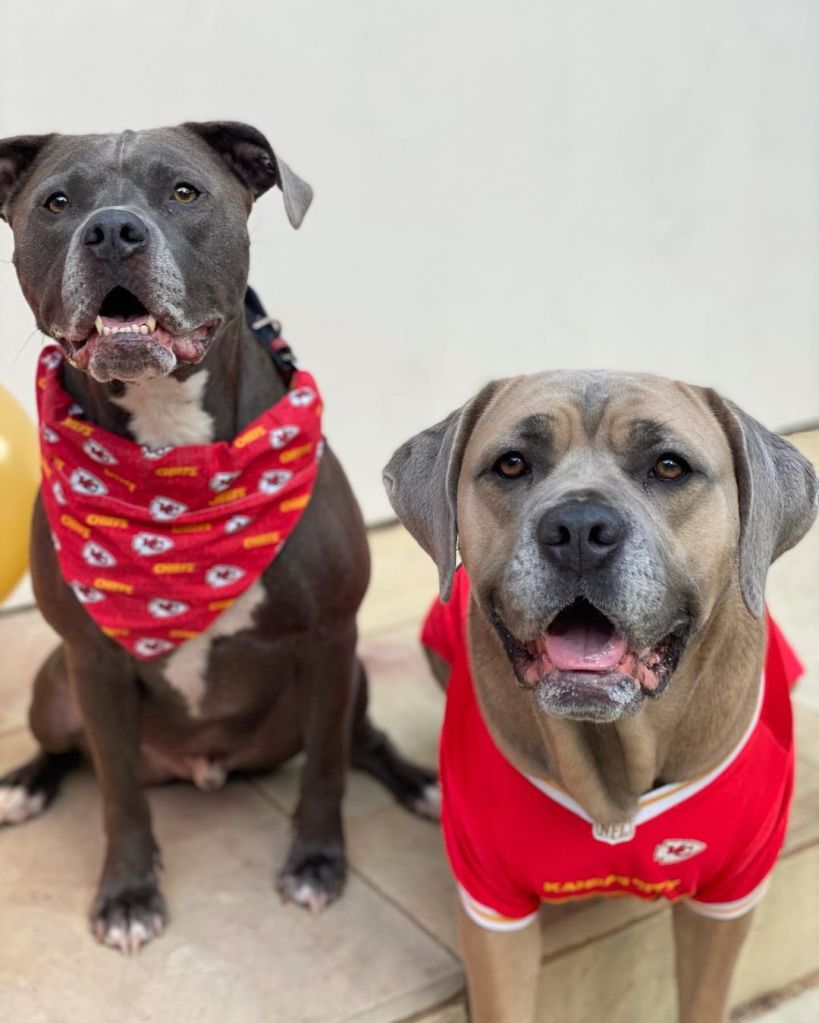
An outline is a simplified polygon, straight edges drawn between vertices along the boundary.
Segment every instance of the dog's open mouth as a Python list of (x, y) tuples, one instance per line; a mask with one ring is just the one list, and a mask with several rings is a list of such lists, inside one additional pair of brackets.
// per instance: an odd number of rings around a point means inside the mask
[(210, 320), (187, 332), (172, 332), (162, 319), (148, 310), (136, 296), (124, 287), (112, 288), (103, 301), (93, 327), (84, 341), (69, 343), (69, 358), (76, 367), (87, 371), (97, 379), (137, 379), (149, 375), (157, 375), (169, 372), (179, 363), (195, 364), (203, 359), (218, 325), (218, 320)]
[[(553, 620), (544, 634), (528, 641), (518, 640), (498, 621), (499, 631), (519, 683), (527, 688), (540, 690), (539, 702), (545, 709), (558, 713), (561, 705), (577, 707), (582, 704), (611, 702), (622, 706), (631, 697), (638, 702), (641, 695), (658, 696), (665, 688), (683, 653), (687, 632), (685, 628), (675, 629), (655, 645), (638, 647), (629, 641), (604, 614), (583, 598), (579, 598), (562, 610)], [(602, 713), (571, 714), (566, 716), (609, 717)]]

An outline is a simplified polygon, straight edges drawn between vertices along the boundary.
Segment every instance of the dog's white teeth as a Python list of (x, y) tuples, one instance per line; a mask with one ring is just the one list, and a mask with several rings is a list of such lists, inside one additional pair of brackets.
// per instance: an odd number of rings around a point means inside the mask
[(62, 331), (55, 327), (51, 332), (51, 336), (56, 339), (60, 339), (65, 337)]
[(104, 326), (102, 330), (102, 334), (105, 336), (108, 336), (112, 334), (112, 328), (105, 326)]
[(148, 335), (150, 332), (147, 324), (144, 324), (140, 326), (139, 331), (141, 335)]
[(98, 316), (95, 321), (95, 328), (99, 334), (104, 334), (104, 330), (105, 330), (103, 322), (101, 316)]
[(157, 324), (156, 318), (152, 315), (150, 315), (147, 321), (148, 333), (152, 333), (156, 330)]

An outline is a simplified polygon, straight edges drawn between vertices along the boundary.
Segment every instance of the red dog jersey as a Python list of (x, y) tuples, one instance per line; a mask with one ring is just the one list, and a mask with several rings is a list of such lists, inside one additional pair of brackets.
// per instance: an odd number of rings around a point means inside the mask
[(687, 899), (691, 909), (722, 920), (737, 917), (751, 909), (765, 892), (767, 881), (783, 843), (793, 782), (793, 739), (789, 689), (803, 669), (776, 625), (768, 619), (768, 644), (760, 698), (751, 724), (733, 752), (709, 773), (686, 782), (665, 785), (642, 796), (634, 820), (608, 828), (595, 824), (581, 806), (556, 784), (525, 775), (510, 764), (496, 746), (482, 718), (472, 683), (465, 629), (470, 589), (464, 568), (457, 571), (450, 603), (433, 602), (423, 628), (422, 641), (452, 666), (440, 750), (444, 835), (448, 855), (467, 914), (479, 925), (500, 931), (523, 927), (533, 919), (541, 901), (556, 902), (597, 895), (634, 895), (646, 899)]

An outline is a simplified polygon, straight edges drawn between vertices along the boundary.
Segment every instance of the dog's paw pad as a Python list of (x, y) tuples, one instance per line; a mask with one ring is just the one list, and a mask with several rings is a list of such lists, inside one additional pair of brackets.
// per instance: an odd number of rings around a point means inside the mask
[(99, 943), (127, 955), (136, 954), (146, 945), (164, 932), (167, 915), (162, 894), (155, 888), (142, 886), (130, 892), (126, 890), (114, 897), (106, 898), (100, 897), (92, 913), (91, 924), (93, 935)]
[(283, 902), (292, 902), (307, 909), (313, 913), (320, 912), (341, 895), (346, 879), (346, 862), (343, 852), (334, 850), (305, 852), (301, 854), (294, 850), (278, 878), (277, 887)]
[(437, 781), (424, 786), (420, 795), (412, 802), (411, 807), (414, 813), (422, 817), (435, 821), (439, 821), (441, 817), (441, 789)]
[(29, 791), (25, 786), (0, 784), (0, 825), (8, 825), (22, 823), (40, 814), (46, 806), (46, 794), (41, 791)]

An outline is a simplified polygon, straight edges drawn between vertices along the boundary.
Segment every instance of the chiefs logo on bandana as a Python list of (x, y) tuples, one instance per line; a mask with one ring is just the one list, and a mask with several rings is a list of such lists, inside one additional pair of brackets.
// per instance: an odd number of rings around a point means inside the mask
[(168, 453), (173, 450), (172, 446), (163, 446), (154, 448), (147, 445), (142, 445), (141, 450), (142, 456), (147, 459), (156, 460), (163, 458)]
[(287, 425), (270, 431), (270, 442), (272, 447), (276, 449), (280, 449), (284, 447), (299, 434), (299, 428), (293, 425)]
[(99, 544), (93, 541), (88, 541), (82, 549), (82, 556), (86, 563), (95, 567), (102, 568), (109, 568), (114, 566), (117, 562), (113, 554)]
[(227, 533), (235, 533), (251, 524), (252, 520), (251, 518), (245, 515), (234, 515), (226, 521), (224, 528)]
[(158, 496), (152, 499), (149, 506), (149, 510), (152, 518), (160, 522), (174, 520), (188, 510), (187, 505), (167, 497)]
[(156, 533), (140, 532), (133, 537), (132, 542), (132, 548), (138, 555), (151, 557), (163, 554), (174, 547), (174, 542), (170, 537)]
[(258, 486), (260, 491), (266, 494), (271, 495), (275, 494), (282, 490), (289, 481), (292, 475), (288, 470), (272, 470), (262, 474)]
[(108, 491), (106, 485), (96, 476), (92, 473), (82, 468), (77, 468), (71, 474), (69, 478), (69, 484), (72, 490), (78, 493), (92, 495), (105, 495)]
[(92, 438), (89, 438), (83, 445), (83, 449), (94, 461), (107, 465), (112, 465), (117, 464), (117, 459), (100, 443)]
[(216, 492), (222, 492), (228, 489), (237, 477), (238, 473), (234, 471), (232, 472), (220, 472), (215, 474), (209, 481), (209, 486)]
[(289, 392), (228, 443), (150, 448), (109, 432), (87, 420), (62, 387), (62, 354), (52, 345), (42, 352), (38, 367), (38, 406), (44, 475), (43, 500), (62, 574), (83, 606), (106, 634), (141, 660), (167, 656), (183, 642), (201, 633), (261, 575), (285, 544), (311, 498), (322, 448), (320, 394), (310, 373), (295, 371)]
[(184, 613), (189, 610), (189, 606), (185, 602), (162, 597), (158, 597), (148, 601), (148, 610), (150, 614), (157, 618), (168, 618), (175, 617)]

